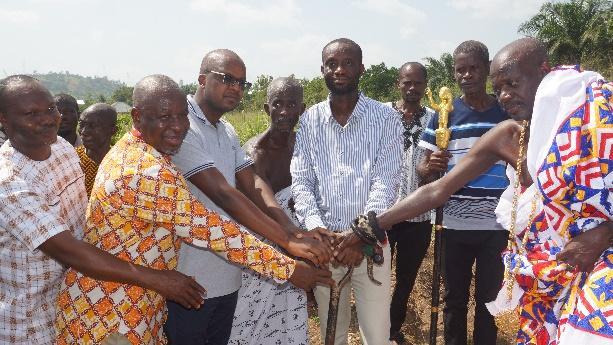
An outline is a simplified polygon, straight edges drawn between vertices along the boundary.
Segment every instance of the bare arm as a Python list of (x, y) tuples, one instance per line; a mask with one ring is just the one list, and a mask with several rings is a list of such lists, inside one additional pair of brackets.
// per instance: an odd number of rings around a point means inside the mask
[(192, 279), (176, 271), (157, 270), (134, 264), (120, 259), (92, 245), (76, 239), (67, 231), (63, 231), (45, 241), (38, 248), (46, 254), (65, 265), (71, 267), (87, 276), (99, 280), (116, 282), (139, 286), (159, 292), (166, 298), (176, 301), (188, 308), (198, 308), (203, 302), (203, 297), (205, 293), (205, 289)]
[(389, 229), (392, 225), (411, 218), (444, 204), (451, 195), (472, 180), (488, 170), (499, 160), (504, 160), (515, 165), (514, 159), (517, 155), (517, 141), (514, 134), (518, 128), (517, 122), (505, 121), (483, 135), (465, 156), (459, 162), (454, 168), (439, 180), (423, 186), (377, 217), (380, 225), (384, 229)]

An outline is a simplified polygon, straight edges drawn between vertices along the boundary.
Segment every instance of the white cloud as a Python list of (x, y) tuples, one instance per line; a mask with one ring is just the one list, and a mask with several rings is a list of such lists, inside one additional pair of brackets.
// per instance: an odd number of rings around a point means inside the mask
[(0, 22), (5, 22), (17, 24), (31, 24), (37, 22), (40, 18), (38, 14), (32, 11), (22, 10), (18, 10), (0, 9)]
[(370, 11), (376, 12), (383, 15), (397, 18), (397, 22), (400, 26), (400, 32), (403, 37), (408, 37), (416, 33), (419, 28), (426, 22), (427, 17), (425, 13), (416, 8), (398, 0), (359, 0), (352, 3), (359, 8)]
[(453, 0), (448, 2), (448, 4), (457, 9), (472, 12), (472, 16), (479, 17), (504, 18), (525, 18), (537, 12), (546, 0)]
[(262, 69), (257, 70), (256, 74), (267, 74), (275, 76), (287, 76), (294, 73), (297, 77), (313, 77), (319, 75), (321, 63), (321, 50), (325, 44), (329, 42), (332, 38), (324, 35), (310, 34), (305, 34), (289, 39), (279, 39), (272, 41), (265, 41), (259, 44), (259, 48), (257, 52), (245, 51), (248, 75), (253, 79), (255, 76), (250, 73), (255, 69), (250, 67), (250, 60), (254, 65), (261, 66), (266, 66)]
[(234, 23), (263, 23), (283, 26), (296, 25), (301, 11), (295, 0), (252, 1), (236, 0), (194, 0), (190, 3), (192, 8), (206, 12), (220, 14), (227, 20)]

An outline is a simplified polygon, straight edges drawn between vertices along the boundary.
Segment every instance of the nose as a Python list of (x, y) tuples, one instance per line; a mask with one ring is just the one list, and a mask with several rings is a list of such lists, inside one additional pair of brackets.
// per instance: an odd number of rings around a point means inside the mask
[(503, 89), (502, 87), (498, 96), (500, 102), (504, 104), (504, 103), (509, 101), (513, 99), (512, 94), (508, 89), (503, 87)]

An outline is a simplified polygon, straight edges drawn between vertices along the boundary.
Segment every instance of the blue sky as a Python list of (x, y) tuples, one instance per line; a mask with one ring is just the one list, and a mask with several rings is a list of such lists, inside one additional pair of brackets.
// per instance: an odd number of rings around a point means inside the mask
[(105, 76), (123, 81), (131, 85), (148, 74), (161, 73), (188, 83), (196, 80), (200, 62), (205, 52), (217, 48), (231, 48), (242, 56), (247, 66), (247, 77), (252, 80), (261, 74), (284, 76), (291, 74), (310, 78), (319, 74), (321, 48), (330, 40), (340, 37), (350, 37), (363, 47), (365, 66), (382, 62), (396, 67), (407, 61), (420, 61), (427, 56), (439, 57), (442, 52), (450, 52), (461, 42), (468, 39), (480, 40), (489, 47), (491, 56), (501, 47), (520, 36), (517, 32), (517, 26), (539, 10), (542, 0), (465, 0), (443, 1), (363, 0), (329, 1), (321, 0), (300, 1), (296, 0), (178, 0), (174, 1), (84, 0), (3, 0), (0, 4), (0, 38), (3, 47), (0, 68), (0, 77), (17, 73), (68, 71), (88, 76)]

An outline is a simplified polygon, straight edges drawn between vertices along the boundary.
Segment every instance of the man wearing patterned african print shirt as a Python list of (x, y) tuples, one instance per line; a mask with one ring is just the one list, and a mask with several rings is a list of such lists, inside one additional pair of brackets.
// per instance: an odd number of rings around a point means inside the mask
[[(318, 282), (329, 284), (330, 274), (293, 260), (258, 240), (229, 219), (206, 209), (190, 192), (182, 175), (171, 162), (169, 156), (177, 152), (189, 127), (185, 97), (176, 83), (166, 76), (155, 75), (144, 78), (134, 87), (133, 131), (124, 135), (109, 152), (100, 166), (88, 208), (84, 240), (124, 260), (156, 269), (175, 269), (177, 264), (177, 254), (181, 241), (214, 250), (227, 260), (248, 267), (280, 282), (289, 280), (299, 287), (308, 288)], [(90, 343), (99, 344), (108, 336), (124, 336), (133, 344), (166, 344), (162, 329), (166, 315), (165, 298), (154, 292), (131, 285), (111, 283), (90, 279), (70, 269), (62, 285), (58, 300), (57, 330), (59, 344)]]
[(512, 232), (503, 260), (506, 267), (505, 284), (494, 302), (486, 304), (493, 315), (519, 308), (518, 344), (557, 345), (584, 344), (613, 344), (613, 246), (612, 204), (613, 174), (612, 132), (613, 128), (613, 83), (605, 83), (599, 74), (574, 68), (559, 68), (550, 72), (544, 45), (532, 38), (523, 38), (509, 44), (496, 54), (491, 65), (492, 83), (500, 103), (513, 119), (501, 123), (481, 138), (459, 164), (440, 180), (420, 188), (392, 208), (377, 217), (380, 226), (386, 228), (398, 220), (442, 204), (455, 190), (500, 160), (506, 161), (510, 167), (507, 173), (513, 181), (503, 195), (496, 211), (500, 223)]
[(85, 175), (85, 184), (88, 197), (92, 194), (91, 193), (99, 164), (110, 149), (112, 136), (116, 133), (116, 129), (117, 114), (114, 108), (107, 104), (103, 103), (96, 103), (87, 108), (81, 113), (79, 123), (79, 134), (82, 141), (83, 145), (76, 148), (77, 154), (79, 155), (81, 167)]

